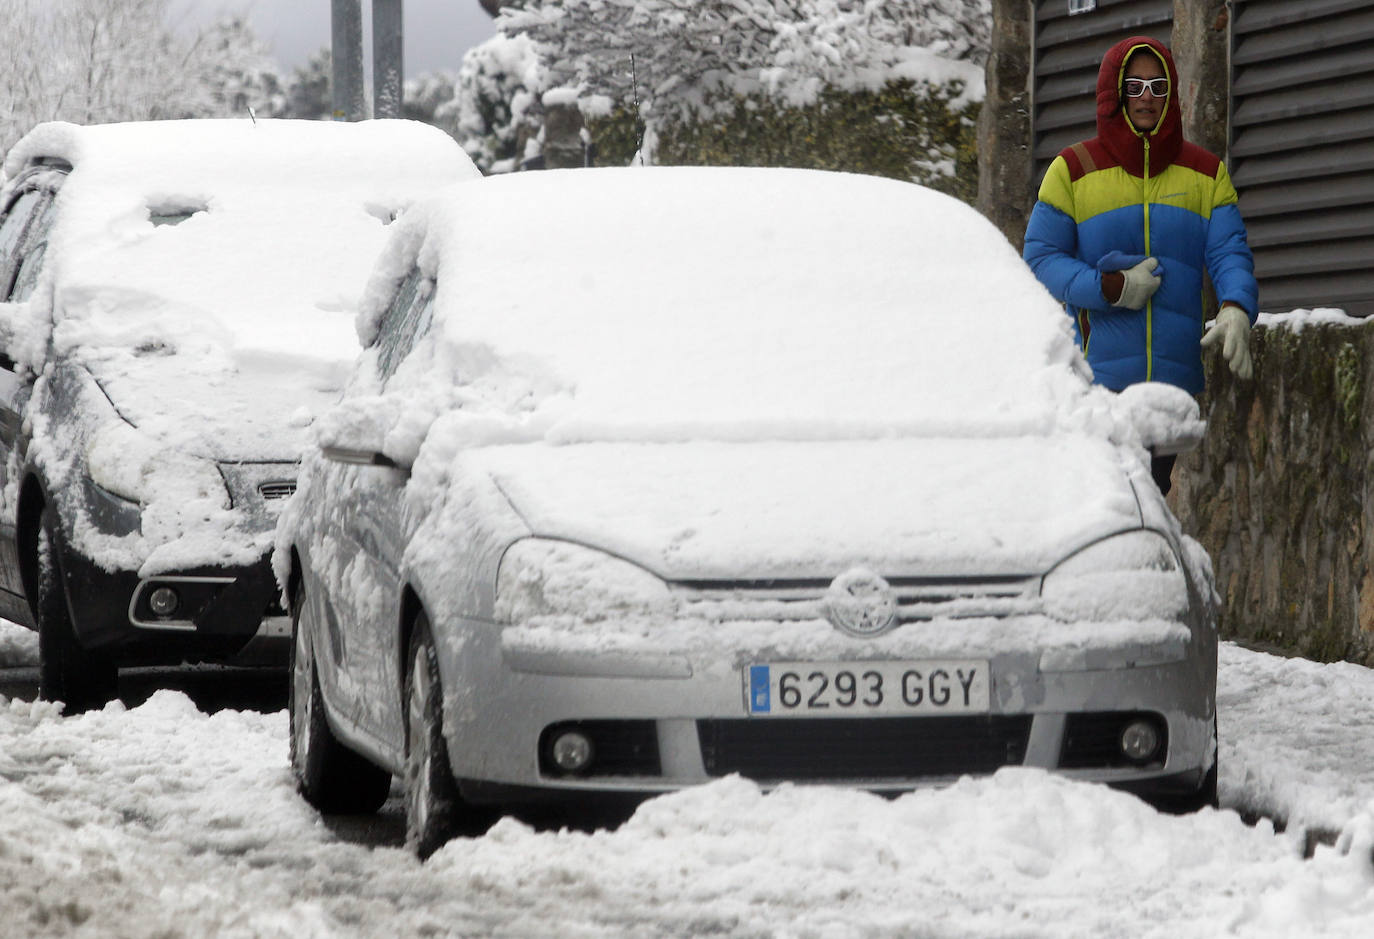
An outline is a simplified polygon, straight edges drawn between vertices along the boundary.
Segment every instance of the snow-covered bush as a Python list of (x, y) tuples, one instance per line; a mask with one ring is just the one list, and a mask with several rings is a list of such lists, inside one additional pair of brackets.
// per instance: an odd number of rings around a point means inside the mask
[(484, 172), (508, 170), (538, 152), (544, 95), (552, 90), (576, 100), (588, 122), (601, 164), (627, 163), (636, 154), (655, 162), (789, 165), (854, 170), (915, 180), (968, 196), (974, 183), (956, 179), (961, 166), (972, 172), (973, 121), (983, 92), (982, 71), (990, 25), (989, 0), (585, 0), (533, 0), (504, 10), (497, 20), (499, 35), (466, 55), (454, 104), (459, 139)]
[(681, 118), (719, 109), (720, 102), (763, 92), (791, 105), (813, 104), (824, 87), (873, 90), (885, 83), (915, 48), (949, 59), (984, 60), (990, 22), (988, 0), (662, 0), (533, 0), (520, 6), (504, 9), (495, 24), (503, 34), (527, 36), (538, 45), (547, 69), (548, 87), (573, 86), (623, 102), (652, 100), (657, 116)]
[[(666, 165), (737, 165), (784, 166), (857, 172), (909, 180), (943, 191), (971, 203), (977, 189), (976, 124), (978, 102), (959, 95), (960, 83), (933, 85), (898, 79), (875, 91), (824, 90), (815, 103), (800, 107), (787, 106), (768, 99), (739, 98), (731, 112), (699, 120), (671, 121), (654, 128), (654, 162)], [(618, 109), (606, 118), (589, 118), (588, 125), (597, 146), (597, 163), (605, 165), (628, 164), (640, 146), (644, 125), (628, 109)]]
[(457, 138), (483, 172), (500, 172), (512, 170), (523, 155), (525, 141), (537, 137), (542, 123), (539, 107), (539, 93), (549, 81), (537, 43), (528, 35), (499, 33), (495, 37), (471, 49), (465, 56), (459, 74), (455, 99), (447, 109), (439, 112), (440, 119), (452, 119), (457, 128)]

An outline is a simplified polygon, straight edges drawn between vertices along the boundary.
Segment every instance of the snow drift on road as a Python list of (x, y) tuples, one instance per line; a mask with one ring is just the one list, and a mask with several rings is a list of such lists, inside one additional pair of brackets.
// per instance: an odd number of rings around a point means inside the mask
[[(1374, 727), (1374, 674), (1367, 669), (1276, 658), (1223, 645), (1220, 702), (1223, 810), (1165, 817), (1127, 794), (1018, 768), (890, 800), (840, 787), (785, 786), (769, 794), (737, 776), (652, 800), (615, 831), (540, 830), (507, 818), (479, 837), (459, 838), (421, 865), (404, 848), (368, 848), (341, 841), (294, 792), (287, 757), (287, 714), (200, 713), (183, 694), (163, 690), (132, 711), (117, 704), (78, 717), (62, 718), (56, 705), (0, 699), (0, 917), (7, 935), (31, 937), (369, 937), (378, 935), (631, 937), (644, 935), (1038, 937), (1365, 937), (1374, 929), (1374, 758), (1367, 745)], [(1286, 835), (1242, 822), (1234, 806), (1256, 806), (1294, 819)], [(1341, 831), (1337, 842), (1304, 861), (1300, 821)]]

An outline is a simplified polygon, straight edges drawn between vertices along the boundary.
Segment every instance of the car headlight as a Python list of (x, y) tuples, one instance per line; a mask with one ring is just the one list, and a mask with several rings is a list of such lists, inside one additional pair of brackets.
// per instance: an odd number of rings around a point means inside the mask
[(99, 429), (93, 436), (86, 450), (87, 474), (97, 486), (117, 496), (147, 506), (159, 502), (212, 509), (228, 509), (230, 502), (224, 479), (214, 462), (165, 447), (125, 422), (112, 422)]
[(596, 550), (568, 542), (528, 537), (512, 545), (503, 557), (498, 574), (495, 607), (496, 619), (510, 623), (524, 623), (536, 619), (556, 619), (568, 625), (613, 620), (638, 620), (671, 615), (676, 605), (665, 581), (636, 565)]
[(1177, 620), (1185, 616), (1189, 604), (1186, 578), (1178, 558), (1168, 541), (1156, 531), (1135, 531), (1114, 536), (1092, 544), (1067, 558), (1044, 577), (1041, 594), (1046, 613), (1058, 619), (1099, 621), (1161, 619)]

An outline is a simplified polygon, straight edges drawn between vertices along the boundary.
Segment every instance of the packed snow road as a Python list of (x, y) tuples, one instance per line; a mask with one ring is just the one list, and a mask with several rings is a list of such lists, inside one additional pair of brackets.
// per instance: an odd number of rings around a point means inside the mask
[[(1024, 769), (888, 800), (847, 789), (786, 787), (768, 794), (738, 777), (651, 801), (616, 830), (543, 829), (506, 818), (482, 835), (455, 840), (422, 865), (401, 847), (369, 847), (321, 820), (295, 792), (288, 766), (286, 712), (200, 711), (184, 693), (164, 689), (133, 709), (119, 705), (68, 719), (53, 705), (0, 696), (0, 934), (12, 937), (357, 937), (381, 935), (754, 936), (1351, 936), (1374, 935), (1374, 672), (1356, 666), (1288, 660), (1223, 645), (1219, 692), (1223, 810), (1165, 817), (1129, 795)], [(23, 638), (0, 632), (0, 667), (28, 655)], [(1282, 833), (1267, 819), (1248, 826), (1237, 808), (1288, 821)], [(1310, 830), (1336, 834), (1303, 857)]]

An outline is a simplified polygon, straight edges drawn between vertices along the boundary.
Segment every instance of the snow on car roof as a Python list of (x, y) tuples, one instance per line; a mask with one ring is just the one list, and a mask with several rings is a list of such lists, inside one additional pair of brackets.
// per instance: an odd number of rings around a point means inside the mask
[[(441, 325), (444, 381), (509, 404), (548, 439), (654, 439), (882, 436), (893, 433), (1041, 433), (1054, 424), (1057, 399), (1082, 393), (1087, 374), (1063, 313), (1000, 233), (971, 208), (945, 195), (911, 184), (873, 177), (802, 170), (682, 167), (556, 171), (486, 179), (478, 186), (451, 188), (401, 226), (363, 303), (358, 332), (367, 343), (396, 284), (417, 257), (423, 270), (439, 275), (434, 316)], [(390, 388), (434, 382), (432, 360), (419, 355), (402, 365)]]

